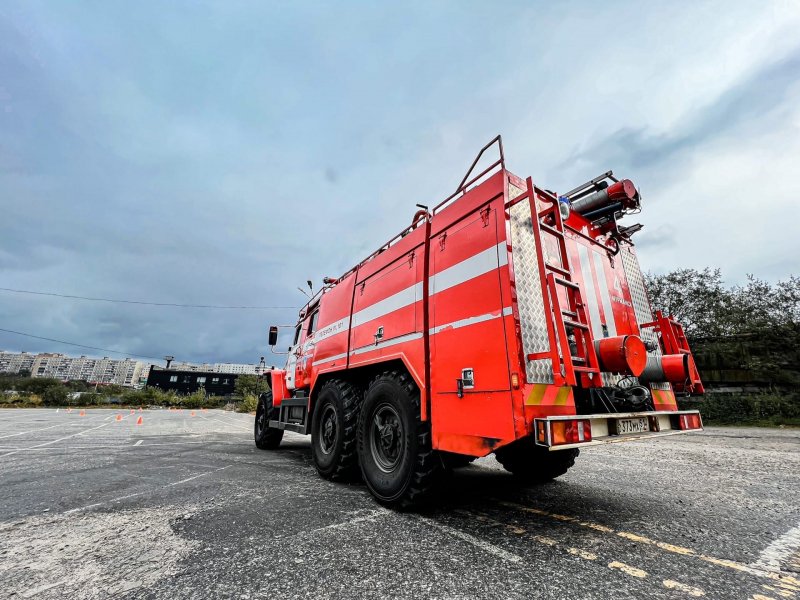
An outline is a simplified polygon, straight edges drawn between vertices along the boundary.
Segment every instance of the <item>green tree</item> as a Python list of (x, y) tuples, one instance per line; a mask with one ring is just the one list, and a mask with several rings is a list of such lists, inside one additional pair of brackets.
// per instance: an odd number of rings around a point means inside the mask
[(239, 375), (236, 380), (234, 394), (239, 397), (243, 397), (247, 394), (257, 396), (268, 389), (268, 385), (265, 379), (256, 375)]

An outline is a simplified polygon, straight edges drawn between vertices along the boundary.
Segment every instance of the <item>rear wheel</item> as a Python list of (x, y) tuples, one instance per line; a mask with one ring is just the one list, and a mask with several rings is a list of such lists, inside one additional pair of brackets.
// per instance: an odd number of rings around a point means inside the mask
[(357, 437), (358, 414), (361, 397), (358, 389), (350, 383), (339, 380), (331, 380), (323, 385), (316, 400), (311, 429), (311, 444), (312, 456), (318, 473), (324, 478), (336, 481), (353, 480), (358, 474)]
[(273, 406), (273, 396), (271, 390), (260, 395), (257, 407), (254, 428), (255, 445), (260, 449), (274, 449), (278, 448), (283, 437), (284, 431), (280, 429), (269, 427), (269, 419), (276, 420), (278, 419), (279, 408)]
[(420, 394), (409, 375), (399, 371), (387, 371), (373, 380), (366, 394), (360, 416), (358, 430), (358, 454), (363, 478), (369, 489), (379, 502), (397, 508), (408, 508), (422, 504), (433, 494), (444, 471), (441, 459), (432, 448), (429, 423), (420, 420)]
[(499, 449), (495, 453), (496, 458), (504, 468), (527, 483), (544, 483), (552, 480), (564, 474), (575, 464), (575, 460), (579, 453), (579, 449), (573, 449), (550, 451), (545, 447), (537, 445), (532, 437), (525, 437)]

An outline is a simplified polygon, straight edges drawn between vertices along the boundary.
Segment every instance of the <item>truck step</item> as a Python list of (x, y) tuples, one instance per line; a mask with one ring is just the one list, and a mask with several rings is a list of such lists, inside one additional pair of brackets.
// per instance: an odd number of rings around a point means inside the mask
[(564, 325), (567, 326), (582, 330), (584, 330), (588, 331), (589, 327), (585, 324), (576, 321), (570, 320), (566, 320), (565, 318), (564, 323)]

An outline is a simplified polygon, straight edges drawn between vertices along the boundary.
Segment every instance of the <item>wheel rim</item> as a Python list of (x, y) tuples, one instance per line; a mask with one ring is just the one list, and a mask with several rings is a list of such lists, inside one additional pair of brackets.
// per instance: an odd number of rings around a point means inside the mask
[(380, 405), (374, 412), (370, 429), (370, 448), (373, 460), (380, 470), (389, 474), (395, 470), (402, 457), (405, 442), (404, 429), (399, 415), (393, 406), (385, 403)]
[(334, 450), (338, 436), (338, 427), (336, 410), (333, 405), (327, 404), (323, 409), (320, 420), (320, 431), (319, 442), (321, 451), (325, 454), (329, 454)]

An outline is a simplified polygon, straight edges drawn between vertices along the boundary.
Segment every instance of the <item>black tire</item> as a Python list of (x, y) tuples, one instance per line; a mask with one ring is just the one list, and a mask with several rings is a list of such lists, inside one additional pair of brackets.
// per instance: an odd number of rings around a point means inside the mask
[(443, 463), (446, 469), (452, 470), (467, 467), (479, 457), (449, 452), (440, 452)]
[(278, 449), (285, 430), (268, 427), (268, 422), (270, 419), (274, 420), (278, 419), (279, 408), (272, 406), (272, 392), (268, 391), (261, 394), (258, 402), (254, 426), (254, 437), (256, 446), (260, 449), (265, 450)]
[(351, 481), (358, 478), (357, 430), (359, 409), (361, 402), (361, 394), (358, 388), (345, 381), (335, 379), (325, 383), (322, 387), (315, 403), (311, 429), (311, 453), (318, 473), (324, 478), (334, 481)]
[(430, 499), (441, 481), (444, 470), (441, 459), (433, 449), (429, 422), (422, 422), (420, 416), (420, 393), (410, 376), (406, 373), (395, 370), (383, 373), (373, 380), (366, 393), (360, 416), (358, 430), (358, 453), (363, 478), (371, 493), (380, 503), (394, 508), (405, 509), (420, 506)]
[(499, 449), (495, 453), (497, 460), (505, 469), (527, 483), (539, 484), (548, 482), (564, 474), (575, 464), (575, 460), (579, 454), (579, 449), (571, 449), (550, 451), (545, 447), (537, 445), (532, 437), (525, 437)]

